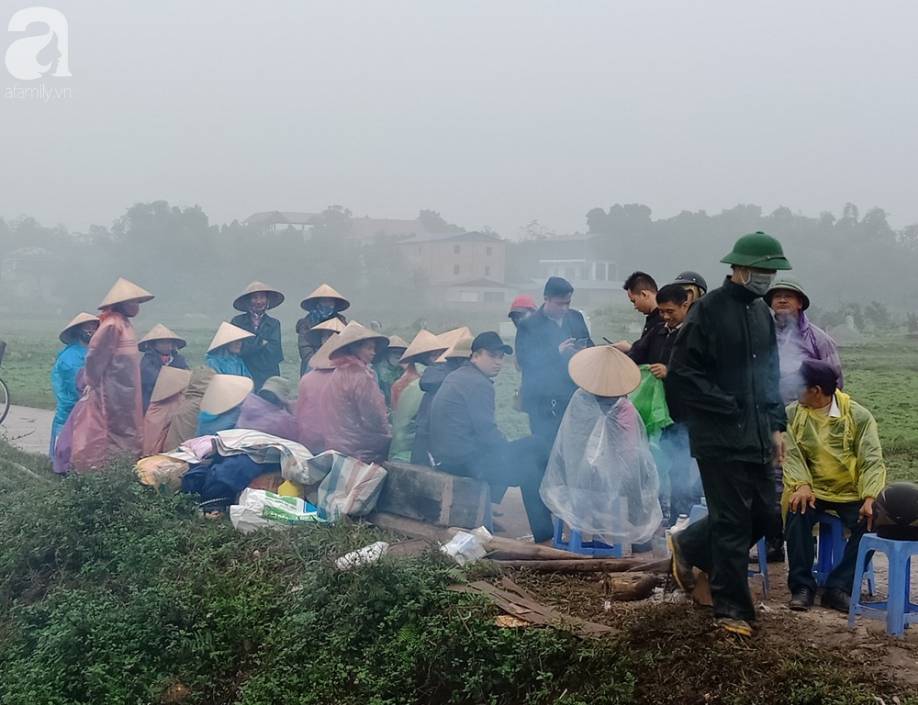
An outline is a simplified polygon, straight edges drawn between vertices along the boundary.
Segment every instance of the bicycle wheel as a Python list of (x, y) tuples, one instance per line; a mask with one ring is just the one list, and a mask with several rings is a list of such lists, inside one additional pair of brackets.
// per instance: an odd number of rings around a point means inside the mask
[(11, 403), (8, 387), (4, 381), (0, 378), (0, 424), (2, 424), (6, 417), (9, 411)]

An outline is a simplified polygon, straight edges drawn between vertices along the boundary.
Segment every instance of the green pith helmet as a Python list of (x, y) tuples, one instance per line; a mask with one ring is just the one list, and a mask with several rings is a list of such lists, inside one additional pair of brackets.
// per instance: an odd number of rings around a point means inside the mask
[(775, 280), (771, 287), (766, 294), (764, 298), (767, 304), (771, 306), (772, 299), (775, 293), (779, 290), (785, 290), (794, 292), (801, 298), (802, 304), (802, 310), (807, 310), (810, 305), (810, 299), (799, 282), (795, 279), (788, 277), (782, 277)]
[(761, 231), (744, 235), (737, 240), (732, 251), (720, 261), (724, 263), (738, 266), (749, 267), (767, 270), (789, 270), (793, 268), (785, 257), (780, 242), (773, 237)]

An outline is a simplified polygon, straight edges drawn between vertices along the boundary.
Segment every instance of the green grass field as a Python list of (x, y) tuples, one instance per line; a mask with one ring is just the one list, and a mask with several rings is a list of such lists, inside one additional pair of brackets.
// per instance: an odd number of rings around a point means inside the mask
[[(878, 420), (891, 479), (918, 479), (918, 342), (903, 338), (884, 339), (867, 345), (842, 349), (848, 392), (872, 411)], [(18, 322), (0, 334), (8, 345), (0, 374), (9, 386), (14, 404), (53, 409), (54, 403), (48, 375), (60, 346), (52, 327), (46, 323)], [(513, 409), (513, 395), (519, 385), (519, 375), (512, 364), (507, 364), (497, 381), (498, 421), (509, 437), (519, 437), (528, 432), (527, 416)], [(637, 320), (633, 313), (619, 309), (607, 309), (593, 315), (594, 338), (598, 341), (604, 336), (613, 340), (628, 336), (628, 323)], [(190, 329), (175, 327), (176, 332), (188, 338), (188, 347), (183, 351), (192, 366), (202, 363), (205, 350), (212, 334), (210, 329)], [(281, 372), (293, 380), (298, 376), (298, 358), (295, 336), (285, 329), (285, 359)], [(410, 335), (412, 327), (398, 328), (399, 334)], [(148, 326), (141, 324), (138, 328), (145, 331)]]

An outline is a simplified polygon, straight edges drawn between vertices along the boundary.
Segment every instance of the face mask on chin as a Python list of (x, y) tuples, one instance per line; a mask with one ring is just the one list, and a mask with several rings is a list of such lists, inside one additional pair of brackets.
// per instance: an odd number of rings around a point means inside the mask
[(764, 297), (773, 284), (775, 276), (775, 273), (750, 271), (746, 282), (742, 283), (745, 288), (754, 294), (759, 297)]

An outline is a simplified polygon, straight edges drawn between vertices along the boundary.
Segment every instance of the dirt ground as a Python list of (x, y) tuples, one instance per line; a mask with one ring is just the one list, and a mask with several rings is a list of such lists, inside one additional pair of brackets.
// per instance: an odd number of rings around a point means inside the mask
[(46, 410), (12, 405), (7, 417), (0, 428), (0, 437), (22, 450), (33, 453), (47, 454), (50, 443), (51, 424), (54, 412)]

